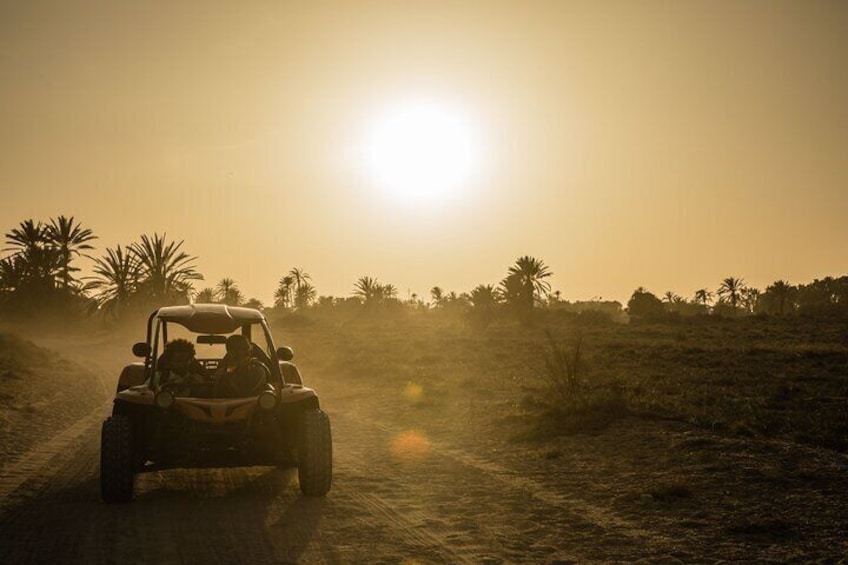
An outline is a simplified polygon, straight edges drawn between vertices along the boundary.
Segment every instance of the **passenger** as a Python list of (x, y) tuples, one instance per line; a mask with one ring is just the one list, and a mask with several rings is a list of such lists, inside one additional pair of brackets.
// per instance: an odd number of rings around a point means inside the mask
[(226, 345), (226, 353), (215, 375), (215, 397), (244, 397), (256, 395), (264, 389), (270, 379), (270, 372), (261, 362), (252, 356), (250, 342), (244, 335), (232, 335), (227, 338)]
[(158, 362), (158, 368), (161, 373), (160, 384), (167, 384), (175, 396), (190, 396), (192, 386), (208, 382), (208, 371), (195, 359), (195, 349), (193, 343), (184, 339), (174, 339), (167, 343), (164, 351)]

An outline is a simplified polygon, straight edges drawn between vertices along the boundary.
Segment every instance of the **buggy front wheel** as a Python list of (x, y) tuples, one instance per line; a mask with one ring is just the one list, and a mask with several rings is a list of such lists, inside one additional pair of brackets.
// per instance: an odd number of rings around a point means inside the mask
[(131, 501), (133, 496), (135, 459), (133, 456), (131, 423), (128, 417), (123, 415), (114, 415), (106, 420), (102, 425), (101, 434), (100, 473), (101, 498), (106, 502), (111, 503)]
[(327, 414), (319, 409), (305, 410), (302, 415), (298, 451), (298, 475), (300, 487), (303, 494), (309, 496), (323, 496), (330, 490), (332, 479), (332, 442), (330, 422)]

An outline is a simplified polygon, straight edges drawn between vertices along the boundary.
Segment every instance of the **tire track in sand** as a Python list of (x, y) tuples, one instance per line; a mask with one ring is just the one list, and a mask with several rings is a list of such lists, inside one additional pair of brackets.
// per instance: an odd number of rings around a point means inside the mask
[[(409, 548), (420, 550), (420, 556), (412, 557), (409, 563), (497, 563), (529, 559), (516, 548), (527, 544), (514, 518), (524, 518), (524, 514), (515, 517), (506, 508), (505, 499), (510, 498), (510, 503), (526, 509), (526, 488), (516, 492), (514, 483), (510, 483), (514, 492), (507, 498), (501, 488), (492, 488), (494, 482), (490, 468), (484, 470), (462, 461), (446, 448), (429, 449), (431, 457), (408, 465), (383, 456), (391, 437), (396, 437), (401, 430), (349, 413), (332, 413), (337, 429), (343, 433), (337, 443), (346, 447), (338, 453), (336, 480), (333, 489), (335, 496), (353, 499), (357, 506), (391, 528), (393, 538), (409, 542)], [(538, 539), (540, 546), (532, 560), (542, 561), (583, 562), (563, 547), (554, 547)], [(586, 529), (583, 517), (573, 520)], [(462, 472), (463, 467), (473, 467), (474, 473)]]
[(448, 557), (450, 563), (477, 563), (473, 559), (463, 556), (452, 549), (447, 539), (437, 535), (432, 531), (421, 529), (413, 522), (394, 509), (393, 505), (379, 496), (372, 493), (364, 493), (351, 490), (346, 493), (360, 503), (365, 510), (377, 516), (387, 523), (404, 537), (423, 547), (434, 548), (440, 553)]
[[(628, 538), (637, 543), (651, 545), (663, 542), (667, 537), (660, 532), (646, 528), (631, 521), (616, 515), (613, 511), (563, 491), (555, 491), (530, 478), (522, 476), (515, 471), (471, 452), (428, 438), (428, 449), (430, 453), (450, 460), (480, 472), (489, 479), (504, 486), (513, 491), (519, 491), (528, 495), (533, 499), (559, 511), (578, 517), (582, 521), (586, 521), (603, 530)], [(404, 430), (380, 420), (366, 419), (352, 413), (334, 414), (340, 421), (353, 420), (350, 424), (359, 427), (369, 427), (380, 431), (388, 437), (398, 437)], [(444, 540), (431, 535), (431, 542), (444, 544)], [(392, 507), (379, 501), (374, 507), (377, 512), (380, 505)]]
[(65, 458), (72, 458), (75, 452), (73, 448), (78, 445), (85, 436), (102, 423), (111, 408), (112, 400), (110, 399), (50, 439), (37, 444), (31, 448), (15, 461), (6, 465), (0, 469), (0, 500), (7, 499), (26, 482), (44, 480), (54, 475), (62, 472), (62, 466), (53, 460), (58, 457)]

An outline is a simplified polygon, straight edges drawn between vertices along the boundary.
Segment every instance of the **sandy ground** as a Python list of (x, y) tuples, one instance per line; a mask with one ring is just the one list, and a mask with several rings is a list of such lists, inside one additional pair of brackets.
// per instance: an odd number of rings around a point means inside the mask
[(568, 436), (536, 443), (511, 439), (511, 423), (490, 408), (513, 394), (507, 388), (485, 400), (434, 407), (398, 402), (399, 391), (364, 389), (355, 382), (338, 383), (326, 375), (304, 375), (318, 391), (333, 424), (335, 459), (334, 487), (326, 498), (313, 499), (300, 496), (295, 470), (263, 467), (152, 472), (137, 477), (135, 502), (128, 505), (107, 505), (100, 502), (98, 480), (99, 428), (127, 349), (100, 342), (77, 343), (43, 340), (43, 345), (62, 351), (60, 356), (5, 393), (0, 436), (0, 563), (596, 563), (847, 562), (848, 546), (848, 457), (835, 452), (768, 440), (725, 437), (678, 422), (628, 418), (597, 434)]

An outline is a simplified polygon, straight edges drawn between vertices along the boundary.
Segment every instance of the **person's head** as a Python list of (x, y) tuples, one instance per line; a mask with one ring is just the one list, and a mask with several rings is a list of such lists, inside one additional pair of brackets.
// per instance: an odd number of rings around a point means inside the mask
[(195, 355), (195, 351), (194, 344), (187, 340), (183, 339), (175, 339), (168, 342), (165, 347), (165, 356), (167, 360), (167, 367), (174, 371), (181, 372), (185, 372), (188, 368)]
[(228, 337), (226, 341), (226, 347), (227, 355), (231, 363), (236, 364), (240, 364), (250, 359), (251, 353), (251, 346), (250, 341), (244, 336), (235, 334)]

